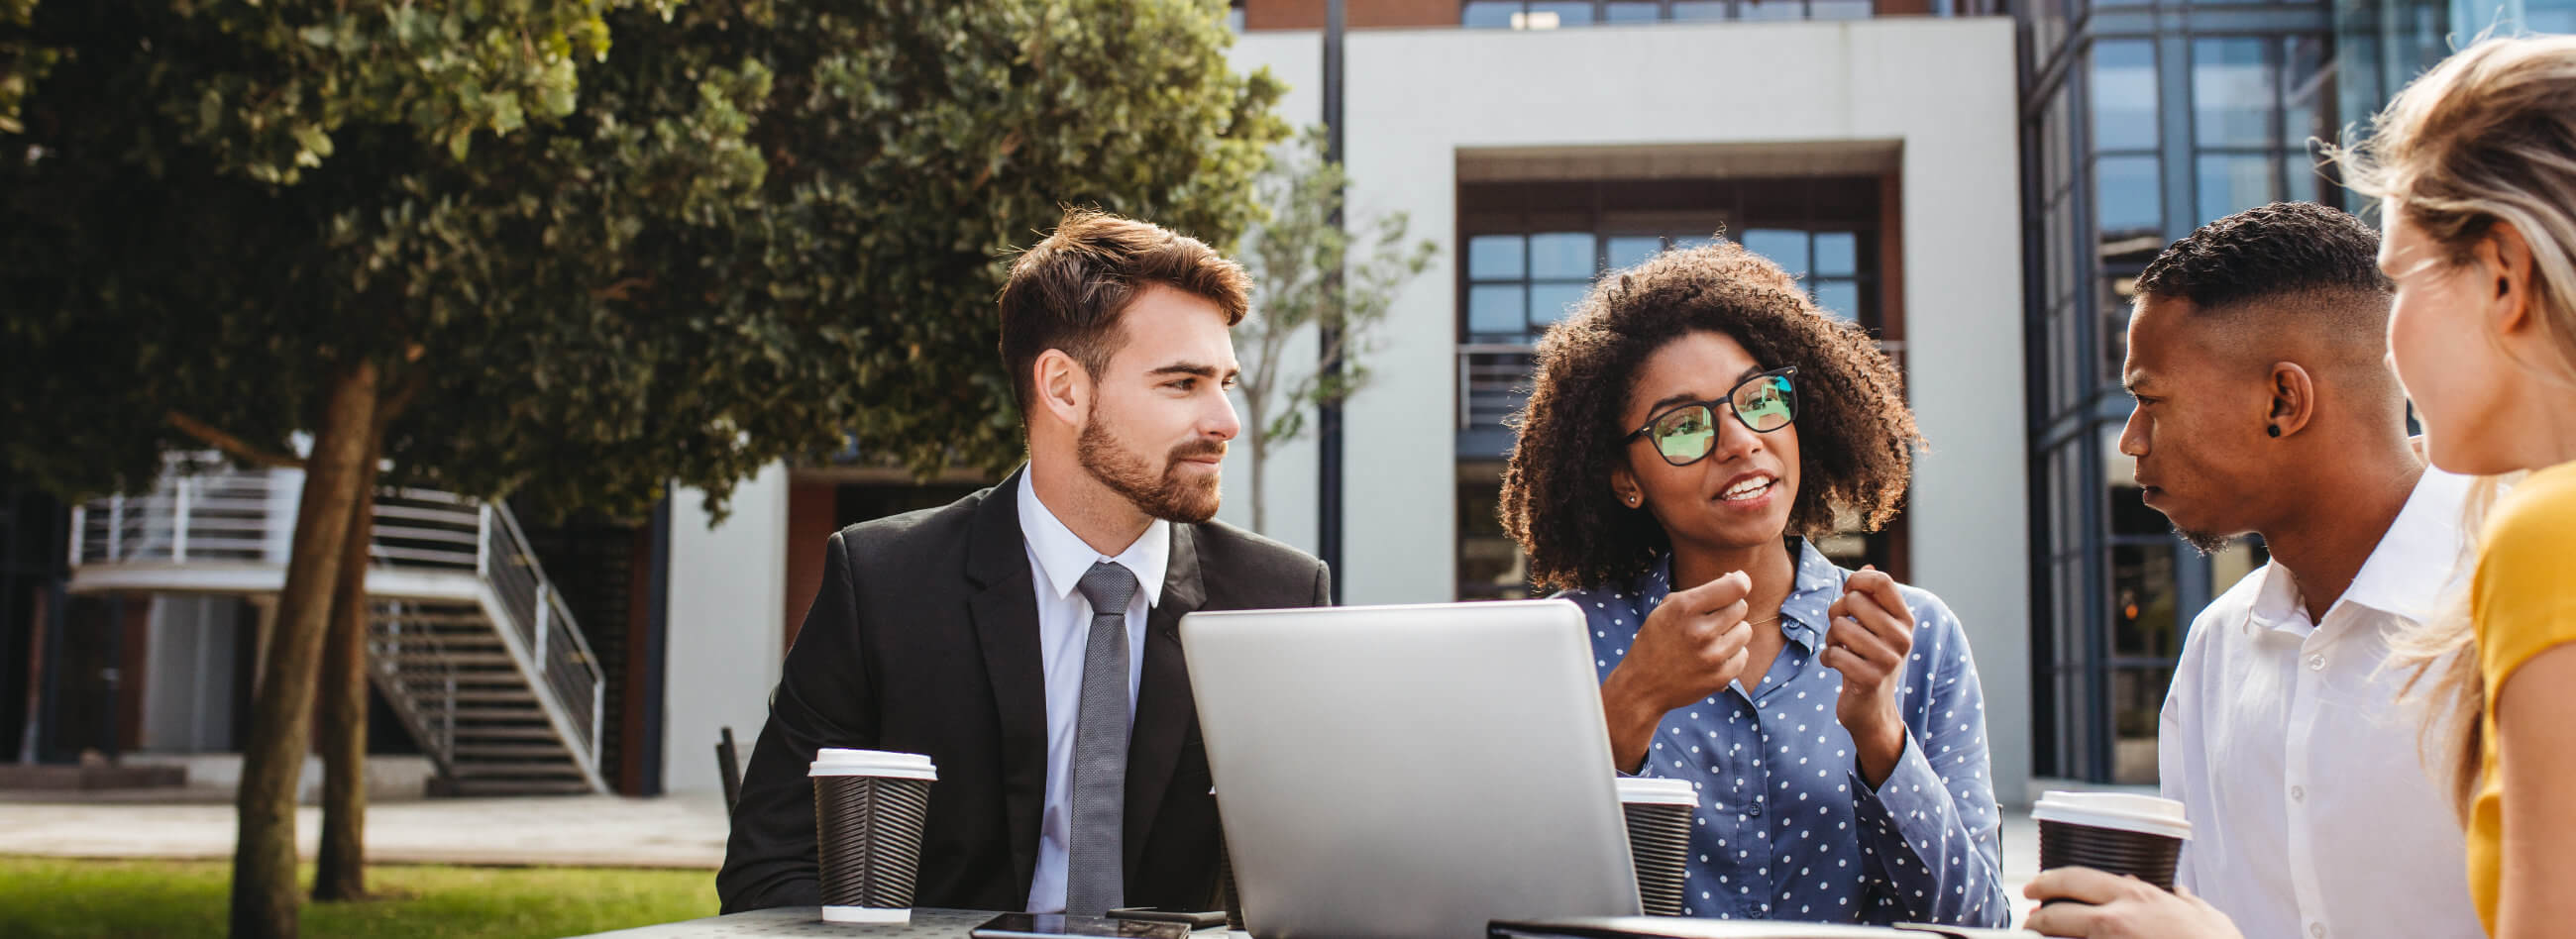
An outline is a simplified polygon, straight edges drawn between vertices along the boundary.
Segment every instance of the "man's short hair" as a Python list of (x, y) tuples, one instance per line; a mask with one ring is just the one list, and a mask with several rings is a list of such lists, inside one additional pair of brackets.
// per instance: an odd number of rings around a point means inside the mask
[(2377, 266), (2379, 235), (2372, 227), (2344, 211), (2309, 202), (2284, 202), (2257, 207), (2214, 221), (2167, 247), (2140, 273), (2135, 286), (2140, 297), (2187, 300), (2200, 311), (2222, 310), (2250, 301), (2302, 295), (2377, 295), (2376, 313), (2384, 322), (2386, 302), (2394, 287)]
[(1230, 328), (1248, 313), (1250, 281), (1243, 269), (1202, 242), (1152, 224), (1083, 208), (1070, 211), (1051, 234), (1025, 251), (1014, 262), (1000, 296), (1000, 350), (1025, 421), (1036, 397), (1033, 362), (1050, 348), (1063, 351), (1096, 377), (1104, 371), (1117, 345), (1119, 317), (1142, 290), (1157, 283), (1206, 299), (1220, 308)]

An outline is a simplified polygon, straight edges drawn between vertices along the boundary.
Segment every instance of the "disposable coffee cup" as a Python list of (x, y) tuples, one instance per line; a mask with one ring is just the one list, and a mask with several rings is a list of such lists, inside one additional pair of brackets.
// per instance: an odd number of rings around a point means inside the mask
[(822, 911), (824, 921), (855, 923), (909, 923), (932, 784), (937, 777), (932, 761), (925, 755), (866, 750), (822, 749), (809, 768), (815, 791)]
[(2180, 850), (2192, 831), (2182, 802), (2141, 794), (2049, 791), (2033, 806), (2032, 817), (2039, 825), (2041, 870), (2078, 865), (2135, 877), (2169, 891), (2173, 889)]
[(1642, 910), (1649, 915), (1681, 917), (1691, 828), (1698, 793), (1687, 780), (1622, 777), (1617, 782)]

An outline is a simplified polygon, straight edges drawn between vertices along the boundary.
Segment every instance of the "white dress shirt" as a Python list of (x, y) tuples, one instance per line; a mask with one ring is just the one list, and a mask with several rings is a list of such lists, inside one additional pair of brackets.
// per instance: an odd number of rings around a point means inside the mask
[(1047, 757), (1041, 832), (1027, 908), (1031, 912), (1061, 912), (1065, 905), (1069, 851), (1071, 768), (1092, 609), (1087, 599), (1076, 591), (1077, 583), (1095, 562), (1112, 561), (1134, 573), (1140, 586), (1125, 612), (1129, 646), (1127, 702), (1131, 729), (1140, 677), (1148, 609), (1158, 604), (1169, 557), (1171, 537), (1170, 522), (1155, 520), (1142, 536), (1114, 557), (1100, 554), (1067, 528), (1035, 495), (1033, 465), (1023, 472), (1017, 494), (1019, 519), (1032, 572), (1046, 697)]
[(2360, 939), (2364, 937), (2483, 937), (2467, 892), (2462, 831), (2419, 756), (2421, 709), (2398, 699), (2407, 672), (2384, 668), (2390, 635), (2435, 614), (2446, 597), (2466, 583), (2459, 528), (2469, 480), (2428, 469), (2387, 533), (2321, 622), (2311, 622), (2293, 573), (2275, 562), (2251, 573), (2211, 604), (2192, 624), (2161, 718), (2160, 767), (2162, 795), (2184, 802), (2193, 828), (2176, 880), (2227, 914), (2248, 939)]

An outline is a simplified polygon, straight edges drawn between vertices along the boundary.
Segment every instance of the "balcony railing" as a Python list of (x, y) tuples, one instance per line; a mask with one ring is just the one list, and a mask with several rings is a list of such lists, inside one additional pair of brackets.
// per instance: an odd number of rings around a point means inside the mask
[[(512, 631), (531, 655), (540, 679), (568, 715), (570, 743), (596, 761), (605, 675), (583, 633), (507, 507), (437, 490), (387, 487), (376, 494), (369, 555), (372, 569), (424, 574), (451, 574), (481, 579), (498, 605), (497, 625)], [(204, 459), (175, 458), (151, 493), (101, 498), (75, 508), (69, 554), (73, 565), (271, 565), (282, 569), (289, 559), (303, 476), (299, 471), (221, 467), (198, 470)]]

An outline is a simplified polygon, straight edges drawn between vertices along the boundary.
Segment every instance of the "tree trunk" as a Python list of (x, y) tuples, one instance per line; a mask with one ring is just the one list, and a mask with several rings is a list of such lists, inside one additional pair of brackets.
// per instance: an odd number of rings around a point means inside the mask
[(237, 800), (238, 834), (230, 901), (230, 930), (234, 939), (291, 939), (297, 934), (296, 843), (296, 789), (311, 730), (316, 668), (330, 619), (330, 604), (353, 504), (359, 500), (368, 438), (380, 388), (375, 365), (361, 361), (334, 376), (306, 469), (286, 579), (280, 598), (275, 633), (266, 649), (264, 675), (257, 687)]
[(1246, 413), (1249, 419), (1246, 441), (1250, 451), (1249, 479), (1250, 487), (1250, 529), (1257, 533), (1269, 535), (1266, 526), (1266, 503), (1264, 487), (1264, 471), (1267, 459), (1267, 426), (1264, 422), (1264, 407), (1247, 394)]
[(365, 587), (381, 438), (371, 431), (359, 475), (358, 497), (347, 516), (347, 535), (343, 546), (319, 678), (319, 741), (324, 767), (322, 830), (313, 893), (316, 902), (364, 899), (364, 816), (367, 805), (365, 767), (368, 732), (368, 605)]

